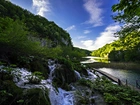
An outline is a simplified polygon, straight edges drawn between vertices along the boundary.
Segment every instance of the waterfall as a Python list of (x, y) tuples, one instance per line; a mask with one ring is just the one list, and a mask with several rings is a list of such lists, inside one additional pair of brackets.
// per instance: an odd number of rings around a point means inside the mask
[(49, 95), (51, 103), (51, 105), (74, 105), (73, 100), (74, 95), (72, 91), (66, 91), (60, 88), (58, 88), (58, 93), (53, 89), (50, 90), (50, 95)]
[[(66, 91), (60, 88), (58, 88), (58, 93), (52, 85), (51, 86), (49, 93), (49, 97), (52, 105), (74, 105), (73, 102), (74, 94), (70, 91)], [(56, 62), (52, 61), (54, 60), (50, 60), (49, 59), (48, 64), (50, 71), (49, 78), (46, 80), (52, 81), (53, 77), (54, 77), (53, 74), (55, 70), (55, 68), (59, 65), (54, 63)]]
[[(76, 85), (71, 84), (72, 89), (73, 87), (72, 91), (68, 91), (64, 90), (61, 88), (57, 88), (53, 87), (52, 83), (53, 79), (55, 76), (55, 74), (54, 74), (57, 67), (61, 67), (61, 65), (57, 63), (53, 60), (49, 59), (48, 61), (48, 65), (50, 72), (48, 78), (49, 79), (41, 80), (40, 83), (36, 84), (31, 84), (29, 80), (29, 78), (33, 78), (37, 79), (37, 78), (34, 74), (33, 76), (31, 71), (30, 73), (27, 69), (23, 68), (14, 68), (13, 72), (12, 70), (12, 75), (14, 76), (13, 80), (18, 87), (26, 89), (36, 88), (40, 88), (44, 90), (44, 89), (48, 89), (49, 93), (49, 96), (48, 96), (50, 100), (51, 104), (52, 105), (74, 105), (76, 103), (76, 99), (75, 92), (79, 89), (77, 89)], [(81, 76), (79, 72), (75, 70), (74, 71), (77, 78), (78, 79), (84, 78), (87, 79), (91, 79), (89, 80), (93, 81), (97, 78), (96, 74), (94, 74), (93, 70), (89, 70), (91, 69), (87, 70), (88, 76)], [(0, 66), (0, 71), (5, 71), (1, 69), (5, 66)]]
[(88, 79), (93, 80), (97, 78), (97, 74), (96, 76), (93, 72), (93, 70), (89, 70), (91, 69), (87, 70), (88, 74)]
[(54, 78), (54, 74), (53, 74), (57, 65), (54, 60), (48, 60), (48, 66), (50, 70), (49, 78), (45, 80), (40, 80), (42, 81), (38, 84), (29, 84), (29, 79), (32, 74), (31, 72), (27, 71), (27, 69), (21, 68), (17, 68), (11, 73), (14, 75), (14, 79), (13, 80), (18, 87), (26, 89), (37, 88), (47, 88), (49, 91), (49, 96), (51, 103), (51, 105), (74, 105), (73, 100), (74, 102), (74, 93), (71, 91), (66, 91), (60, 88), (59, 87), (57, 91), (52, 85), (52, 79)]
[(75, 70), (74, 71), (76, 75), (77, 79), (81, 79), (81, 76), (79, 72)]
[(52, 81), (53, 77), (54, 78), (53, 74), (57, 65), (57, 64), (54, 63), (56, 62), (50, 59), (48, 61), (48, 65), (50, 72), (48, 80), (51, 81)]

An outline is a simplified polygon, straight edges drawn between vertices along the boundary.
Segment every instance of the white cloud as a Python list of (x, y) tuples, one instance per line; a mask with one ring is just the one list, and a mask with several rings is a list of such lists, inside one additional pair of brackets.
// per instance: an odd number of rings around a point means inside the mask
[(46, 12), (50, 12), (51, 11), (50, 7), (50, 3), (49, 0), (32, 0), (33, 4), (33, 8), (36, 9), (37, 14), (43, 16), (44, 16), (45, 11)]
[(84, 40), (86, 41), (81, 41), (81, 42), (84, 46), (88, 48), (88, 47), (93, 45), (94, 43), (94, 41), (92, 40)]
[(114, 38), (114, 33), (118, 31), (120, 28), (120, 26), (116, 24), (114, 25), (110, 25), (107, 27), (106, 28), (104, 31), (105, 32), (101, 32), (99, 37), (97, 37), (95, 41), (93, 40), (83, 40), (82, 39), (81, 44), (77, 45), (77, 47), (78, 47), (90, 50), (95, 50), (102, 47), (108, 43), (114, 42), (112, 41), (119, 39), (115, 37)]
[(102, 15), (103, 11), (100, 7), (101, 5), (102, 4), (98, 1), (100, 0), (84, 0), (85, 2), (84, 6), (87, 11), (90, 15), (90, 19), (85, 23), (88, 23), (93, 24), (94, 27), (101, 26), (103, 25), (103, 19), (102, 21), (103, 17)]
[(95, 40), (94, 46), (93, 44), (93, 49), (97, 49), (104, 46), (105, 44), (113, 42), (113, 41), (119, 39), (115, 37), (114, 38), (114, 33), (118, 31), (120, 28), (120, 26), (118, 25), (111, 25), (107, 27), (104, 32), (100, 33), (100, 36), (96, 38), (98, 39)]
[(71, 25), (73, 26), (69, 26), (69, 27), (65, 29), (66, 31), (75, 30), (76, 26), (75, 28), (75, 25)]
[(84, 30), (84, 34), (87, 34), (91, 32), (90, 30)]

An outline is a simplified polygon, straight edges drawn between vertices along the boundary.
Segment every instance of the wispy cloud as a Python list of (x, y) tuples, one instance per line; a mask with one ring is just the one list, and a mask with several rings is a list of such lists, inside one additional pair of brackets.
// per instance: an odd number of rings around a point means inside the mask
[(43, 16), (44, 16), (45, 11), (46, 12), (50, 12), (51, 11), (50, 7), (50, 3), (49, 0), (32, 0), (33, 4), (33, 8), (36, 9), (37, 14)]
[(88, 36), (78, 36), (77, 39), (83, 39), (87, 37)]
[(70, 26), (64, 30), (67, 30), (65, 31), (75, 30), (76, 28), (76, 26), (74, 25)]
[(78, 47), (90, 50), (95, 50), (104, 46), (105, 44), (110, 43), (118, 39), (119, 38), (114, 37), (114, 33), (118, 31), (119, 29), (120, 31), (120, 26), (116, 24), (112, 24), (114, 25), (110, 25), (107, 27), (106, 28), (104, 31), (105, 32), (101, 32), (99, 37), (96, 38), (96, 40), (82, 40)]
[(89, 30), (84, 30), (84, 34), (88, 34), (92, 31)]
[(100, 0), (84, 0), (85, 2), (84, 6), (86, 10), (90, 15), (90, 19), (87, 21), (85, 22), (88, 23), (93, 24), (94, 27), (101, 26), (103, 25), (103, 15), (102, 17), (103, 10), (100, 8), (101, 4), (99, 1)]

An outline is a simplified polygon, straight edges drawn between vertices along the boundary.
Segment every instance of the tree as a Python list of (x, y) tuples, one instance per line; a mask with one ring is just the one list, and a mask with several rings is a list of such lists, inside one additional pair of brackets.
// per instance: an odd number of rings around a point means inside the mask
[(2, 54), (10, 54), (8, 53), (12, 54), (15, 53), (15, 54), (19, 53), (26, 54), (33, 54), (37, 52), (40, 52), (41, 49), (40, 42), (34, 41), (29, 40), (29, 37), (27, 36), (29, 32), (28, 32), (26, 27), (25, 27), (24, 23), (21, 23), (23, 22), (16, 20), (18, 21), (14, 21), (13, 19), (7, 17), (5, 18), (1, 18), (0, 16), (0, 49), (1, 47), (0, 52)]
[(117, 22), (119, 22), (123, 24), (122, 28), (121, 30), (117, 32), (117, 36), (118, 34), (120, 38), (122, 38), (126, 36), (130, 33), (134, 31), (138, 32), (140, 28), (140, 0), (120, 0), (120, 2), (119, 3), (112, 6), (112, 10), (113, 12), (117, 12), (117, 14), (113, 16), (113, 19)]

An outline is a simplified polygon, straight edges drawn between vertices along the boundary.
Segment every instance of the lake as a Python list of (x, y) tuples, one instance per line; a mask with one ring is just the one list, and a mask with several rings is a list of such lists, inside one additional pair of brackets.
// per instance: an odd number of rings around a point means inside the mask
[[(135, 69), (130, 70), (124, 69), (120, 69), (106, 68), (97, 68), (100, 70), (108, 73), (109, 74), (110, 74), (115, 77), (119, 78), (120, 80), (125, 82), (127, 79), (128, 84), (130, 84), (134, 86), (136, 86), (136, 80), (138, 80), (139, 85), (140, 83), (140, 70), (133, 70)], [(91, 63), (98, 62), (100, 61), (95, 59), (100, 59), (100, 57), (92, 57), (89, 56), (85, 58), (90, 58), (88, 60), (80, 62), (83, 63)]]

